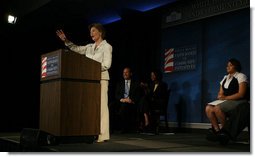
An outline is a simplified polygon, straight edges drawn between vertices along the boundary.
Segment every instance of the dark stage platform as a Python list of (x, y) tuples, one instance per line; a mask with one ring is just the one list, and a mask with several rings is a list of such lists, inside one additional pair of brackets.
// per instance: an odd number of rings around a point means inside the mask
[(171, 134), (165, 134), (155, 135), (134, 133), (130, 134), (125, 134), (115, 133), (111, 135), (111, 140), (103, 143), (94, 143), (90, 144), (84, 143), (77, 143), (61, 144), (54, 146), (41, 146), (35, 149), (22, 149), (20, 146), (20, 133), (0, 133), (0, 151), (7, 152), (37, 151), (42, 152), (76, 152), (241, 152), (247, 154), (251, 152), (248, 132), (243, 132), (239, 137), (237, 141), (230, 141), (229, 145), (223, 146), (216, 142), (210, 142), (205, 139), (205, 132), (187, 132)]

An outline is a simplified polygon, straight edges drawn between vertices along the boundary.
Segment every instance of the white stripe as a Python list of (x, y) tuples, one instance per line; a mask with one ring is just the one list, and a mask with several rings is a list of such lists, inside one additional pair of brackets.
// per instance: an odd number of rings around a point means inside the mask
[(47, 68), (43, 69), (42, 70), (42, 74), (47, 72)]
[(169, 56), (165, 58), (165, 61), (169, 61), (168, 60), (173, 58), (175, 56), (173, 54), (169, 55)]
[(47, 64), (47, 62), (44, 62), (42, 65), (42, 67), (45, 67)]
[(168, 73), (174, 72), (171, 70), (166, 70), (163, 72)]
[(42, 61), (42, 63), (46, 61), (47, 59), (47, 57), (44, 57)]
[(166, 52), (165, 51), (165, 55), (166, 57), (169, 53), (173, 52), (173, 50), (175, 49), (171, 48)]
[(173, 62), (170, 62), (164, 66), (167, 67), (171, 66), (172, 67), (173, 66)]

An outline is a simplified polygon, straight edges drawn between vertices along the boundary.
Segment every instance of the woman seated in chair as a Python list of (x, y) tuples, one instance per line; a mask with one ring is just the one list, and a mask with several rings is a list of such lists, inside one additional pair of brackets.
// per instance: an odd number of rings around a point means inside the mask
[(151, 72), (151, 83), (149, 87), (150, 89), (150, 95), (151, 109), (154, 110), (160, 110), (164, 109), (164, 105), (166, 104), (167, 96), (167, 85), (166, 83), (162, 81), (162, 73), (160, 71), (156, 71), (156, 70)]
[(167, 84), (162, 81), (162, 75), (160, 71), (154, 70), (151, 73), (151, 81), (149, 85), (143, 81), (141, 82), (141, 86), (144, 92), (143, 96), (139, 104), (139, 109), (138, 111), (142, 118), (140, 121), (141, 121), (140, 129), (141, 129), (146, 132), (157, 131), (156, 128), (158, 125), (161, 112), (166, 110), (168, 92), (167, 91)]
[[(221, 135), (228, 136), (232, 134), (233, 136), (233, 133), (229, 132), (225, 132), (225, 130), (229, 130), (228, 128), (224, 129), (225, 126), (227, 122), (226, 118), (228, 114), (229, 113), (239, 108), (242, 106), (246, 108), (249, 106), (247, 99), (248, 99), (249, 92), (247, 92), (247, 87), (248, 83), (246, 75), (240, 72), (241, 70), (241, 65), (239, 61), (235, 59), (230, 59), (227, 64), (226, 71), (227, 69), (227, 75), (224, 76), (224, 77), (220, 83), (220, 88), (218, 94), (218, 99), (221, 100), (225, 100), (217, 105), (213, 105), (207, 104), (205, 111), (207, 116), (211, 123), (212, 127), (209, 131), (209, 135), (216, 135), (214, 136), (218, 137)], [(238, 118), (238, 119), (235, 118), (235, 122), (232, 121), (231, 124), (236, 123), (237, 126), (240, 122), (240, 120), (246, 120), (240, 117), (245, 115), (247, 113), (241, 113), (241, 115), (231, 115), (234, 117), (240, 116)], [(209, 137), (209, 139), (207, 135), (207, 140), (221, 140), (211, 136)], [(231, 131), (233, 132), (237, 132), (237, 128), (233, 130)], [(219, 121), (221, 125), (218, 124), (218, 120)]]

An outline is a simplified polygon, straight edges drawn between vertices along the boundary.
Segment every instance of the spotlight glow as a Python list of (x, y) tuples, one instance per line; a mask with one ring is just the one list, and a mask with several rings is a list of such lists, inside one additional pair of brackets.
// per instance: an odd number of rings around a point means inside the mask
[(8, 23), (13, 24), (15, 24), (17, 19), (17, 17), (10, 15), (8, 15)]
[(156, 8), (163, 6), (167, 4), (175, 2), (177, 0), (148, 0), (144, 2), (131, 2), (128, 4), (128, 8), (129, 8), (139, 11), (144, 12), (149, 11)]

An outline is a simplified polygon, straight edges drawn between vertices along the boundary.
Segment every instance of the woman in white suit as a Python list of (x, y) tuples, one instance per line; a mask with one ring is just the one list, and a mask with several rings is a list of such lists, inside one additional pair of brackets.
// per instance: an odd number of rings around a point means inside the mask
[(94, 23), (89, 26), (90, 34), (91, 37), (94, 42), (95, 43), (88, 44), (84, 46), (78, 46), (68, 40), (65, 34), (62, 30), (57, 30), (56, 33), (59, 38), (64, 42), (66, 46), (70, 48), (72, 51), (85, 55), (85, 56), (101, 63), (101, 82), (100, 80), (101, 86), (101, 109), (100, 130), (100, 134), (99, 134), (97, 142), (103, 142), (110, 139), (109, 130), (109, 120), (108, 99), (108, 93), (109, 75), (108, 70), (111, 66), (112, 60), (112, 46), (105, 40), (104, 39), (105, 35), (105, 31), (103, 26), (102, 25), (98, 23)]

